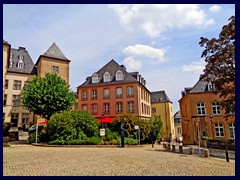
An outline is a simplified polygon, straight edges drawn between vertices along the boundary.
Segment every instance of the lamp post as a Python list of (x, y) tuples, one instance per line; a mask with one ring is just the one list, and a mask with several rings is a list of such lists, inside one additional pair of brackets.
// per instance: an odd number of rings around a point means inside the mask
[(102, 127), (103, 129), (103, 124), (104, 112), (102, 114)]
[(212, 122), (213, 115), (211, 113), (209, 117), (210, 119), (212, 131), (212, 136), (214, 140), (214, 134)]
[(125, 148), (124, 147), (124, 130), (123, 126), (125, 122), (124, 119), (121, 119), (121, 147)]
[(36, 128), (36, 132), (35, 143), (37, 143), (37, 139), (38, 131), (38, 122), (39, 116), (37, 116)]

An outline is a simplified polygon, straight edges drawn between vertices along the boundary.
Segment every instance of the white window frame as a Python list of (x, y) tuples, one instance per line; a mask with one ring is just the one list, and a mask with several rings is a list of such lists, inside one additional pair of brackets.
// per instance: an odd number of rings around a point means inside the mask
[(21, 90), (21, 81), (17, 80), (14, 80), (13, 85), (13, 89), (16, 90)]
[(134, 96), (134, 90), (133, 86), (128, 86), (127, 89), (127, 96), (130, 97)]
[(20, 102), (21, 96), (19, 95), (13, 95), (12, 102), (12, 106), (15, 107), (20, 107)]
[(105, 88), (103, 91), (103, 95), (104, 99), (109, 99), (110, 97), (110, 89), (109, 88)]
[(201, 115), (206, 115), (206, 113), (205, 104), (203, 103), (197, 103), (197, 115), (203, 116)]
[(128, 112), (133, 113), (134, 111), (134, 102), (130, 101), (126, 104), (128, 104)]
[(28, 124), (29, 123), (30, 115), (29, 113), (22, 113), (22, 124)]
[(57, 73), (58, 75), (59, 71), (59, 66), (52, 66), (52, 72)]
[(92, 83), (98, 83), (99, 82), (99, 78), (97, 74), (94, 74), (92, 77)]
[(103, 81), (106, 82), (110, 82), (111, 77), (110, 74), (111, 73), (105, 72), (103, 77)]
[(229, 123), (229, 135), (230, 139), (235, 139), (235, 123)]
[(97, 105), (98, 104), (92, 104), (91, 107), (92, 112), (90, 113), (95, 114), (97, 114), (97, 108), (98, 110)]
[(82, 110), (85, 111), (87, 111), (87, 105), (85, 104), (82, 105)]
[(97, 91), (98, 90), (94, 89), (92, 91), (92, 99), (97, 99)]
[(83, 90), (82, 93), (82, 100), (87, 100), (87, 90)]
[(116, 81), (124, 80), (123, 79), (123, 72), (120, 70), (119, 69), (116, 73)]
[(122, 113), (123, 111), (123, 103), (121, 102), (117, 102), (116, 105), (116, 113)]
[(123, 92), (122, 87), (117, 87), (116, 90), (116, 97), (119, 98), (123, 97)]
[(221, 115), (221, 108), (219, 103), (217, 102), (212, 102), (212, 114), (215, 115)]
[(215, 123), (215, 136), (218, 137), (224, 137), (225, 136), (224, 133), (224, 128), (223, 123), (219, 122)]
[(109, 114), (110, 112), (110, 104), (108, 103), (104, 103), (104, 114)]

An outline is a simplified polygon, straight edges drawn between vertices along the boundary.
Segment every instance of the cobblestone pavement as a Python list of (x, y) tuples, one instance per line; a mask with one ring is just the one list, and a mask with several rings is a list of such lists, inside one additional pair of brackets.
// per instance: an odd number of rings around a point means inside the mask
[(143, 147), (127, 148), (105, 148), (83, 147), (79, 148), (69, 147), (41, 147), (29, 145), (11, 145), (11, 147), (3, 147), (3, 175), (6, 176), (182, 176), (235, 176), (235, 160), (230, 160), (230, 162), (226, 162), (225, 160), (216, 158), (203, 158), (198, 156), (167, 152), (163, 150), (161, 145), (157, 145), (153, 148), (149, 145)]

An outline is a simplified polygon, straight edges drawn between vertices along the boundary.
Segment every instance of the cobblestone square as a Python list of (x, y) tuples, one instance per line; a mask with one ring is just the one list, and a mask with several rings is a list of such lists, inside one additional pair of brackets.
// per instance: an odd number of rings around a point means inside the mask
[(117, 148), (75, 147), (41, 147), (29, 145), (11, 145), (11, 147), (3, 147), (3, 175), (6, 176), (235, 176), (235, 160), (231, 160), (227, 163), (224, 159), (214, 158), (203, 158), (196, 155), (190, 155), (167, 152), (163, 150), (161, 145), (156, 145), (153, 149), (150, 144), (143, 147), (127, 148)]

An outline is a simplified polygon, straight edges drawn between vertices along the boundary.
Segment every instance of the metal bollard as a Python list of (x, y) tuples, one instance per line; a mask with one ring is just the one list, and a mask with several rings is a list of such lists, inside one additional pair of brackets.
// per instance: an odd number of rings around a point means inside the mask
[(208, 149), (204, 149), (204, 157), (209, 157), (210, 156), (209, 151)]
[(175, 145), (172, 145), (172, 151), (175, 152)]
[(225, 149), (226, 158), (226, 162), (229, 162), (229, 158), (227, 149)]
[(183, 146), (180, 145), (179, 148), (179, 153), (183, 153)]
[(190, 147), (189, 150), (189, 154), (192, 155), (194, 154), (194, 148)]
[(166, 148), (166, 143), (163, 143), (163, 148), (167, 149)]
[(167, 150), (170, 150), (170, 143), (168, 143), (167, 146)]

